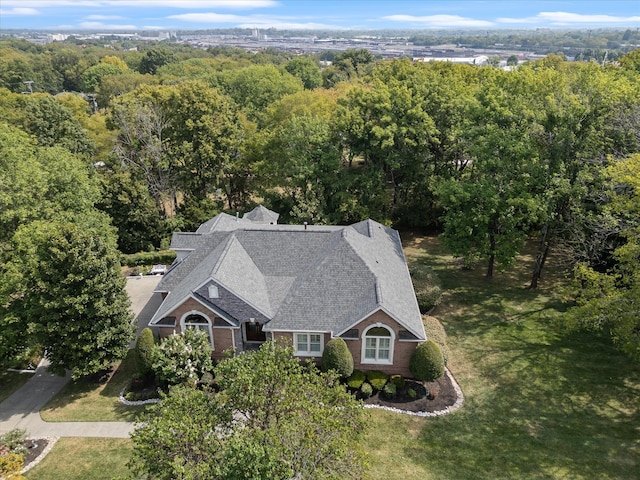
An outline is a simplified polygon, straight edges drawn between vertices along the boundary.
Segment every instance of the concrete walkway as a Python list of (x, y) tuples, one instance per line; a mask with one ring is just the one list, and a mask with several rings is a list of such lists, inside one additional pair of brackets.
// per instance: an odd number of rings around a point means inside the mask
[[(41, 418), (39, 412), (42, 407), (62, 389), (70, 379), (70, 372), (64, 378), (50, 374), (45, 370), (48, 363), (46, 359), (41, 362), (32, 378), (27, 381), (22, 387), (0, 404), (0, 433), (4, 433), (15, 428), (25, 429), (29, 438), (58, 437), (95, 437), (128, 438), (135, 425), (130, 422), (44, 422)], [(139, 332), (148, 322), (162, 300), (159, 294), (153, 294), (153, 290), (159, 281), (161, 277), (134, 277), (127, 280), (127, 290), (132, 302), (132, 310), (135, 314)]]

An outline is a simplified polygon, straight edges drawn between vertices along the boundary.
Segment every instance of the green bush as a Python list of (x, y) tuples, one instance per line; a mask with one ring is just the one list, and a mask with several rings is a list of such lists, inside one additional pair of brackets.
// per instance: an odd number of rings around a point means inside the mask
[(427, 338), (433, 341), (439, 345), (442, 351), (445, 366), (447, 365), (450, 354), (449, 348), (447, 342), (447, 336), (444, 328), (437, 318), (423, 314), (423, 322)]
[(27, 449), (24, 445), (26, 438), (27, 433), (26, 430), (20, 429), (14, 429), (0, 435), (0, 445), (3, 445), (9, 448), (10, 452), (16, 454), (27, 454)]
[(141, 252), (133, 254), (125, 254), (121, 255), (121, 265), (130, 267), (137, 266), (142, 266), (160, 264), (170, 265), (175, 259), (176, 255), (174, 251), (164, 250), (166, 251), (150, 252)]
[(0, 456), (0, 478), (11, 479), (25, 479), (20, 473), (24, 466), (24, 454), (11, 452)]
[(360, 390), (363, 399), (364, 398), (368, 398), (373, 394), (373, 390), (372, 386), (368, 383), (367, 384), (366, 382), (361, 385)]
[(144, 377), (150, 376), (153, 372), (152, 364), (153, 365), (152, 353), (155, 342), (154, 336), (150, 328), (148, 327), (142, 330), (139, 337), (137, 339), (135, 349), (135, 360), (138, 372)]
[(439, 346), (433, 340), (429, 340), (418, 345), (412, 355), (410, 361), (410, 370), (412, 374), (416, 379), (424, 381), (431, 381), (443, 376), (444, 372), (444, 360), (442, 352)]
[(410, 272), (415, 291), (418, 304), (421, 313), (426, 313), (436, 306), (440, 304), (442, 297), (442, 290), (438, 276), (430, 269), (426, 266), (421, 264), (415, 264), (410, 268)]
[(417, 391), (411, 388), (407, 391), (408, 396), (412, 399), (416, 399), (417, 395)]
[(422, 291), (416, 293), (417, 302), (421, 313), (426, 313), (433, 309), (436, 306), (440, 304), (442, 295), (442, 289), (438, 286), (431, 286), (433, 287), (426, 288)]
[(390, 382), (394, 384), (397, 389), (401, 389), (405, 387), (405, 382), (404, 378), (400, 375), (395, 374), (397, 375), (392, 375), (389, 380)]
[(390, 399), (395, 397), (396, 393), (397, 393), (397, 389), (395, 384), (391, 382), (388, 382), (384, 387), (382, 391), (385, 397)]
[(343, 339), (338, 337), (330, 340), (325, 346), (323, 353), (321, 366), (323, 371), (335, 370), (342, 378), (349, 377), (353, 372), (354, 364), (352, 355)]
[(375, 391), (381, 390), (384, 387), (388, 380), (388, 375), (381, 371), (376, 370), (372, 370), (367, 372), (367, 379)]
[(354, 370), (347, 380), (348, 387), (356, 390), (360, 388), (366, 379), (366, 374), (362, 371), (358, 370)]

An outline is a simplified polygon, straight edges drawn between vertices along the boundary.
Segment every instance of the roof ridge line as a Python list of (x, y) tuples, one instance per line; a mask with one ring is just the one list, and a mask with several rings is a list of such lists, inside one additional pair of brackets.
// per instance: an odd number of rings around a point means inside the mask
[(216, 274), (220, 267), (224, 258), (225, 258), (231, 246), (233, 239), (235, 239), (235, 231), (231, 231), (229, 237), (225, 246), (223, 250), (218, 258), (214, 267), (211, 271), (212, 276)]

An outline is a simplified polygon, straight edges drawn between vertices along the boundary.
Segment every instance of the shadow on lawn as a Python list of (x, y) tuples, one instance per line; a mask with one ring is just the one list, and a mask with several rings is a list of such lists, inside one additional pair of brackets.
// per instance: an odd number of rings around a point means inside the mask
[[(120, 392), (131, 378), (135, 370), (134, 350), (129, 350), (127, 355), (119, 365), (90, 376), (84, 377), (76, 381), (71, 381), (44, 407), (45, 417), (47, 417), (46, 412), (50, 412), (54, 417), (66, 409), (73, 410), (74, 414), (70, 413), (64, 416), (74, 416), (73, 421), (102, 421), (102, 418), (94, 419), (92, 415), (100, 416), (98, 410), (116, 414), (118, 421), (135, 421), (138, 414), (145, 407), (132, 407), (121, 404), (118, 400)], [(78, 418), (74, 418), (77, 413)]]
[(481, 382), (488, 384), (467, 395), (465, 405), (458, 413), (426, 424), (419, 438), (419, 447), (404, 452), (429, 465), (429, 470), (444, 478), (634, 478), (640, 464), (640, 450), (637, 440), (637, 427), (640, 421), (638, 405), (640, 369), (611, 347), (605, 339), (594, 339), (592, 335), (573, 334), (561, 337), (546, 344), (522, 341), (520, 347), (502, 348), (494, 360), (491, 352), (485, 352), (485, 360), (480, 362)]

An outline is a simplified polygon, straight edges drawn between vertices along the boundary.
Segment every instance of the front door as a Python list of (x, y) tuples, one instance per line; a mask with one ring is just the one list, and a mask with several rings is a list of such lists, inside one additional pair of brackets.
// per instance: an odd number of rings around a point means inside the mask
[(245, 325), (245, 333), (247, 342), (266, 342), (266, 334), (262, 330), (262, 324), (257, 323), (253, 323), (247, 322)]

